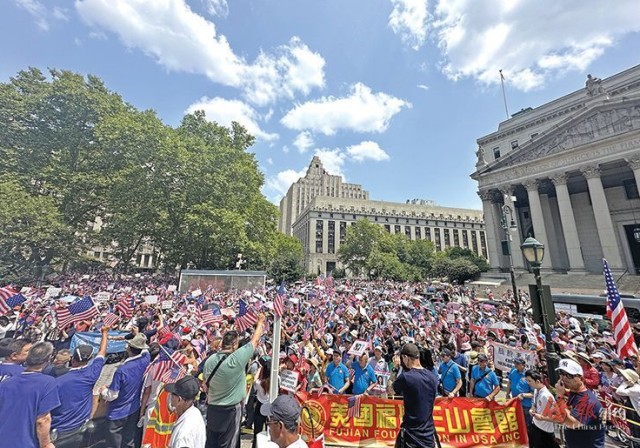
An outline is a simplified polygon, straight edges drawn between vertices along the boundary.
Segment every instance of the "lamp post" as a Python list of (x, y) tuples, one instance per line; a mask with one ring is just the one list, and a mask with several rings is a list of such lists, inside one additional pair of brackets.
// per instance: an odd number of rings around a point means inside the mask
[[(540, 273), (540, 267), (545, 253), (545, 249), (544, 245), (534, 238), (530, 237), (524, 241), (520, 247), (524, 257), (532, 267), (536, 282), (536, 288), (542, 316), (542, 324), (545, 335), (548, 377), (552, 386), (557, 382), (557, 375), (555, 369), (559, 362), (559, 357), (556, 352), (552, 339), (552, 327), (550, 317), (550, 313), (555, 313), (553, 307), (552, 301), (545, 298)], [(550, 305), (553, 309), (548, 309)]]
[(501, 213), (501, 225), (504, 234), (503, 247), (503, 255), (508, 255), (510, 278), (515, 302), (516, 314), (519, 318), (520, 308), (519, 298), (515, 278), (515, 274), (511, 249), (511, 237), (510, 230), (516, 230), (517, 225), (513, 217), (513, 210), (507, 205), (505, 204), (500, 207)]

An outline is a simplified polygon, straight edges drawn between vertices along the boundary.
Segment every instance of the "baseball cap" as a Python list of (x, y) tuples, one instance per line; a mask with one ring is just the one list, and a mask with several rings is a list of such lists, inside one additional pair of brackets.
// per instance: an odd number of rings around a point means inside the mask
[(420, 356), (419, 350), (417, 346), (412, 343), (408, 343), (403, 346), (401, 351), (401, 355), (405, 355), (410, 357), (413, 358), (419, 358)]
[(513, 364), (525, 364), (525, 362), (522, 358), (518, 357), (516, 358), (515, 358), (513, 362), (515, 363)]
[(332, 348), (329, 348), (328, 350), (327, 348), (326, 355), (332, 355), (334, 354), (334, 350)]
[(165, 390), (168, 392), (181, 397), (185, 399), (193, 399), (197, 396), (200, 387), (197, 379), (191, 375), (187, 375), (174, 383), (170, 383), (165, 386)]
[(73, 355), (73, 360), (83, 363), (89, 361), (93, 354), (93, 347), (89, 345), (80, 345), (75, 348)]
[(483, 354), (479, 354), (478, 357), (478, 362), (487, 362), (488, 360), (487, 356)]
[(272, 416), (274, 420), (282, 422), (296, 424), (300, 415), (301, 409), (296, 399), (289, 395), (279, 395), (272, 403), (262, 404), (260, 411), (266, 417)]
[(578, 375), (583, 376), (583, 370), (579, 363), (574, 360), (565, 358), (560, 360), (558, 369), (557, 367), (555, 371), (563, 371), (571, 375)]

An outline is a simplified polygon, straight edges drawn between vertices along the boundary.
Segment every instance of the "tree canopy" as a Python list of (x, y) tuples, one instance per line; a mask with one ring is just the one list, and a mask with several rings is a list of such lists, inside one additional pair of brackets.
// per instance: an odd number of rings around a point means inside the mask
[(290, 250), (291, 242), (278, 238), (276, 228), (277, 208), (261, 194), (264, 179), (254, 155), (248, 151), (255, 139), (240, 125), (234, 122), (230, 128), (206, 120), (203, 112), (188, 113), (177, 128), (166, 125), (153, 111), (140, 111), (106, 88), (100, 78), (51, 69), (47, 76), (36, 68), (20, 72), (8, 82), (0, 84), (0, 171), (0, 277), (30, 275), (37, 267), (79, 261), (88, 248), (108, 245), (119, 269), (127, 269), (134, 253), (144, 243), (152, 244), (163, 257), (165, 265), (209, 269), (231, 268), (238, 253), (242, 253), (251, 268), (266, 269), (277, 254), (286, 253), (291, 263), (295, 252), (301, 262), (301, 253)]

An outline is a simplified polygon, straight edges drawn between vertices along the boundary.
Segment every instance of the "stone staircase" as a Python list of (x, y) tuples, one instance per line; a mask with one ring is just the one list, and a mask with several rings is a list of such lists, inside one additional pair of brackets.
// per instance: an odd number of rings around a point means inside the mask
[[(604, 293), (605, 287), (604, 276), (593, 274), (579, 275), (548, 273), (543, 273), (541, 276), (543, 284), (551, 287), (552, 292), (558, 293), (591, 294), (598, 295)], [(640, 276), (627, 273), (621, 277), (615, 277), (620, 293), (640, 296)], [(511, 288), (510, 282), (508, 274), (498, 273), (499, 274), (485, 273), (481, 276), (481, 280), (503, 282), (500, 286), (493, 289), (501, 293)], [(525, 272), (516, 274), (516, 285), (519, 289), (528, 290), (528, 285), (535, 284), (535, 278), (533, 274)]]

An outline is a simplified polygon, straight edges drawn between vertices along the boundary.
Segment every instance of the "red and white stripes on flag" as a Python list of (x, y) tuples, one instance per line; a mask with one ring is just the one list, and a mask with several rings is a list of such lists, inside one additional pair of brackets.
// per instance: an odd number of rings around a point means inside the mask
[(220, 314), (215, 315), (212, 309), (208, 309), (200, 312), (199, 311), (199, 315), (201, 320), (201, 324), (205, 326), (210, 325), (216, 323), (221, 323), (223, 320), (223, 316)]
[(359, 418), (360, 416), (361, 401), (363, 396), (361, 395), (357, 395), (348, 397), (348, 410), (347, 417), (348, 419), (355, 418)]
[(626, 313), (616, 285), (614, 281), (607, 261), (603, 259), (605, 279), (607, 290), (607, 317), (611, 319), (613, 328), (614, 337), (616, 342), (618, 355), (621, 359), (629, 356), (638, 354), (638, 349), (635, 343), (634, 339)]
[(79, 300), (64, 308), (57, 308), (56, 310), (58, 321), (58, 328), (62, 330), (75, 323), (90, 319), (99, 314), (99, 312), (92, 299), (93, 298), (87, 296), (80, 300)]
[(125, 297), (118, 301), (115, 306), (115, 310), (119, 312), (125, 319), (131, 319), (133, 315), (134, 307), (134, 299), (131, 297)]
[(16, 291), (9, 287), (0, 288), (0, 315), (3, 315), (15, 307), (21, 305), (26, 299)]
[(286, 290), (283, 283), (279, 287), (275, 298), (273, 303), (274, 307), (274, 312), (276, 316), (281, 317), (283, 316), (285, 307), (284, 302), (286, 294)]
[(170, 353), (166, 348), (162, 347), (159, 355), (154, 364), (152, 373), (154, 381), (161, 381), (166, 382), (174, 368), (183, 370), (182, 365), (187, 360), (187, 356), (177, 351)]
[(252, 327), (257, 323), (258, 319), (254, 312), (248, 309), (245, 301), (241, 299), (239, 303), (239, 312), (235, 320), (235, 327), (239, 332), (243, 332)]
[(120, 320), (120, 316), (117, 315), (113, 313), (109, 312), (103, 319), (103, 322), (105, 326), (109, 327), (113, 327)]

